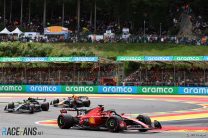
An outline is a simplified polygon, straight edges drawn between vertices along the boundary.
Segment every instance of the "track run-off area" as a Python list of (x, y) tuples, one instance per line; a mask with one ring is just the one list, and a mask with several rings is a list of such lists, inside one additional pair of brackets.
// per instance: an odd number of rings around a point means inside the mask
[[(17, 114), (4, 112), (3, 110), (5, 106), (8, 102), (12, 102), (21, 101), (29, 97), (33, 97), (46, 98), (49, 102), (57, 98), (65, 98), (73, 95), (69, 94), (18, 94), (9, 93), (5, 94), (0, 94), (0, 129), (4, 127), (11, 127), (18, 126), (23, 127), (34, 126), (43, 131), (43, 137), (49, 136), (53, 138), (58, 136), (63, 137), (71, 136), (69, 137), (91, 137), (95, 138), (114, 137), (151, 137), (155, 138), (160, 137), (208, 137), (208, 96), (197, 96), (181, 95), (183, 96), (175, 95), (170, 96), (168, 95), (123, 95), (97, 94), (93, 94), (85, 95), (90, 98), (91, 102), (91, 108), (95, 107), (99, 104), (103, 104), (106, 110), (111, 109), (115, 109), (119, 113), (125, 113), (135, 118), (138, 114), (144, 114), (150, 116), (152, 120), (156, 120), (160, 121), (163, 127), (161, 130), (153, 130), (149, 132), (144, 133), (136, 132), (124, 132), (120, 134), (116, 133), (106, 132), (100, 131), (78, 130), (74, 129), (68, 130), (62, 130), (58, 128), (56, 119), (60, 113), (59, 110), (62, 108), (56, 108), (51, 106), (49, 112), (41, 112), (33, 114)], [(77, 94), (82, 96), (85, 94)]]

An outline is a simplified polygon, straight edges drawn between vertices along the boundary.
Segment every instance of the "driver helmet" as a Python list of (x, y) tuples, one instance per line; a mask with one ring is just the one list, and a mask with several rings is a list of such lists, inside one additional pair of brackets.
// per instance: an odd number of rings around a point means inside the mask
[(74, 99), (78, 99), (78, 96), (74, 95), (72, 95), (73, 100)]

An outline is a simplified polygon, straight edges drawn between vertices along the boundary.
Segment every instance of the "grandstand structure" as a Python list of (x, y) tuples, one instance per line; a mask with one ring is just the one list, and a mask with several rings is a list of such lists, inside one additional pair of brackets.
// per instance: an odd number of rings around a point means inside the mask
[(118, 57), (117, 60), (124, 61), (132, 61), (133, 63), (133, 69), (130, 70), (132, 70), (123, 81), (123, 85), (150, 86), (208, 86), (208, 63), (206, 57), (200, 56), (163, 56), (165, 57), (157, 56), (147, 56), (145, 57)]
[(4, 57), (0, 59), (1, 64), (0, 73), (0, 84), (9, 85), (15, 85), (19, 84), (24, 85), (117, 85), (118, 79), (122, 80), (123, 78), (124, 70), (118, 69), (122, 66), (120, 64), (108, 59), (100, 58), (98, 61), (97, 57), (72, 57), (77, 60), (71, 60), (71, 57), (56, 57), (52, 58), (42, 57), (19, 57), (22, 59), (16, 58), (12, 58)]
[[(45, 56), (45, 58), (38, 57), (34, 58), (24, 57), (23, 60), (18, 60), (15, 58), (0, 58), (1, 65), (0, 72), (0, 84), (9, 85), (54, 85), (98, 85), (117, 86), (115, 85), (124, 86), (208, 86), (208, 64), (206, 56), (202, 57), (200, 56), (190, 57), (173, 57), (173, 59), (170, 57), (148, 57), (117, 57), (117, 61), (109, 59), (94, 57), (93, 61), (88, 57), (73, 57), (76, 58), (80, 58), (72, 61), (70, 57), (66, 58), (61, 57), (53, 58), (57, 60), (48, 60)], [(24, 58), (28, 58), (26, 61)], [(178, 58), (178, 62), (176, 59)]]

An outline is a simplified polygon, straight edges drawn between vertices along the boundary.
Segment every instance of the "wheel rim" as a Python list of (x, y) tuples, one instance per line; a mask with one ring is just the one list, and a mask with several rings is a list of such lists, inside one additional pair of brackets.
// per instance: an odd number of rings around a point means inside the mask
[(110, 129), (114, 129), (116, 125), (116, 124), (115, 120), (111, 119), (110, 121), (109, 119), (108, 125)]
[(63, 117), (60, 117), (59, 122), (60, 125), (62, 126), (64, 124)]
[(109, 123), (112, 128), (114, 125), (114, 121), (112, 121)]

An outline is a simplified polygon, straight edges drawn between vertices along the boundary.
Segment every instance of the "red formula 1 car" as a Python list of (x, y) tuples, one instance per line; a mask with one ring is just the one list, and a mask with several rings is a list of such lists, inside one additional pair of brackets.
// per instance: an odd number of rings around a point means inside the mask
[(74, 117), (68, 114), (67, 115), (67, 111), (72, 111), (71, 109), (63, 109), (62, 108), (61, 113), (58, 117), (57, 121), (59, 128), (64, 129), (68, 129), (74, 127), (88, 129), (93, 129), (97, 130), (102, 129), (106, 129), (112, 132), (118, 132), (126, 130), (137, 130), (141, 132), (145, 132), (149, 130), (156, 129), (160, 129), (162, 128), (161, 124), (157, 121), (155, 120), (153, 124), (148, 116), (140, 115), (136, 118), (131, 118), (127, 116), (124, 114), (118, 115), (114, 110), (110, 110), (104, 111), (104, 109), (103, 105), (99, 105), (98, 107), (88, 110), (81, 109), (79, 110), (73, 110), (77, 111), (77, 115)]

